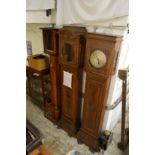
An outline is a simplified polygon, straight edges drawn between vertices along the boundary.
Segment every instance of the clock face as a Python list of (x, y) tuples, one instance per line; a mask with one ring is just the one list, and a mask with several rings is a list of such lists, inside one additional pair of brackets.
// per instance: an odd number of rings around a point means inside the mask
[(106, 56), (103, 51), (99, 50), (95, 50), (91, 53), (90, 58), (90, 64), (95, 68), (99, 68), (97, 69), (104, 67), (104, 64), (105, 66), (107, 59), (106, 61)]

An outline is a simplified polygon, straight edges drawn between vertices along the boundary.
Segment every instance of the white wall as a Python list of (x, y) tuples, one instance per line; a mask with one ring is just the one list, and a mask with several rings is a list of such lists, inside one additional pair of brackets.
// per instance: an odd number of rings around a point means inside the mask
[(28, 40), (32, 42), (32, 54), (38, 54), (43, 52), (43, 41), (42, 30), (39, 28), (44, 27), (49, 27), (49, 24), (26, 24), (26, 40)]
[[(26, 23), (55, 23), (55, 19), (56, 15), (55, 4), (56, 6), (55, 0), (36, 0), (38, 1), (34, 0), (26, 0)], [(51, 10), (51, 15), (47, 16), (46, 15), (46, 11), (47, 9), (51, 9), (52, 11)]]
[(43, 23), (52, 24), (50, 23), (55, 23), (56, 19), (56, 11), (54, 10), (51, 11), (51, 15), (47, 16), (46, 15), (46, 10), (29, 10), (31, 11), (27, 11), (26, 14), (26, 23), (39, 23), (39, 24)]
[[(119, 69), (123, 69), (127, 68), (129, 64), (128, 61), (128, 57), (129, 39), (129, 35), (124, 30), (124, 35), (122, 45), (120, 51), (120, 55), (117, 68), (117, 74), (112, 77), (112, 81), (110, 87), (108, 100), (107, 105), (112, 105), (117, 99), (121, 94), (122, 88), (122, 82), (118, 77), (118, 71)], [(121, 102), (115, 109), (108, 111), (106, 111), (104, 121), (102, 130), (108, 129), (106, 130), (112, 130), (113, 128), (120, 119), (121, 115)]]
[(55, 0), (26, 0), (26, 10), (39, 10), (54, 9), (55, 7)]
[[(37, 0), (27, 0), (26, 15), (26, 40), (28, 40), (32, 42), (32, 54), (36, 54), (44, 52), (43, 51), (43, 41), (42, 32), (40, 28), (45, 27), (49, 27), (56, 22), (56, 15), (55, 4), (55, 0), (48, 0), (44, 1), (40, 0), (36, 1)], [(51, 11), (51, 15), (47, 16), (46, 15), (46, 9), (52, 9)]]

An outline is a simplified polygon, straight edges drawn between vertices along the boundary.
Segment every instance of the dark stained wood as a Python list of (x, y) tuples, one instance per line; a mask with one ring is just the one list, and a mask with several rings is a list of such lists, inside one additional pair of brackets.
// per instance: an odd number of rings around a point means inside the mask
[[(91, 149), (93, 149), (97, 151), (99, 151), (99, 142), (98, 140), (101, 133), (105, 110), (105, 106), (106, 106), (111, 78), (114, 73), (116, 68), (118, 55), (119, 53), (119, 49), (121, 41), (121, 38), (117, 37), (107, 36), (95, 34), (89, 34), (89, 32), (86, 36), (86, 40), (87, 44), (86, 45), (85, 64), (84, 69), (85, 67), (86, 75), (86, 86), (84, 98), (83, 116), (82, 120), (82, 124), (79, 132), (78, 132), (76, 137), (81, 141), (88, 145)], [(99, 69), (93, 68), (89, 61), (90, 55), (95, 49), (97, 49), (101, 50), (105, 53), (107, 60), (107, 61), (104, 67)]]
[[(59, 123), (59, 126), (65, 130), (71, 135), (73, 135), (76, 133), (80, 126), (80, 114), (81, 102), (82, 82), (83, 64), (85, 45), (85, 40), (84, 36), (83, 36), (86, 31), (85, 28), (75, 27), (64, 27), (64, 28), (60, 30), (59, 37), (59, 48), (60, 46), (59, 53), (59, 59), (61, 75), (61, 97), (62, 111), (62, 115), (61, 119)], [(72, 74), (71, 88), (64, 85), (63, 82), (64, 75), (64, 71), (69, 73)]]

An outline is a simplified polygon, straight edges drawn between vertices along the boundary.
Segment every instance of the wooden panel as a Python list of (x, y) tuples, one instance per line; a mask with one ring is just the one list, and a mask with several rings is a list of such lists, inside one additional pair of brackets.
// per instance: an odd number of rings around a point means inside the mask
[(71, 117), (72, 102), (72, 89), (69, 88), (65, 86), (62, 86), (62, 100), (63, 98), (62, 103), (63, 107), (62, 105), (62, 111), (64, 115), (70, 119)]
[[(62, 66), (61, 69), (61, 93), (62, 113), (62, 117), (59, 123), (59, 126), (66, 130), (70, 135), (74, 134), (77, 130), (79, 127), (80, 119), (80, 115), (81, 99), (81, 95), (82, 77), (82, 69), (81, 71), (77, 71), (74, 69), (67, 66)], [(63, 75), (64, 71), (69, 73), (72, 74), (72, 78), (71, 83), (72, 81), (71, 88), (64, 85), (63, 82)], [(65, 125), (66, 124), (68, 125)]]
[(97, 82), (92, 79), (88, 79), (86, 82), (86, 88), (88, 91), (86, 92), (84, 100), (85, 100), (84, 105), (84, 109), (88, 109), (86, 110), (85, 110), (83, 122), (82, 124), (84, 128), (85, 128), (91, 132), (93, 133), (93, 132), (97, 130), (98, 124), (99, 123), (97, 119), (99, 114), (98, 111), (101, 107), (100, 108), (101, 103), (99, 102), (102, 102), (101, 97), (102, 87), (101, 83), (99, 83)]
[[(85, 94), (84, 101), (84, 116), (82, 122), (82, 128), (84, 128), (93, 134), (97, 134), (98, 135), (99, 133), (101, 121), (101, 116), (104, 115), (105, 111), (105, 106), (108, 92), (109, 80), (105, 78), (96, 77), (91, 75), (87, 74), (86, 81), (86, 90), (87, 90)], [(97, 78), (98, 80), (94, 79)]]
[(90, 73), (86, 73), (86, 90), (84, 98), (84, 102), (83, 115), (82, 124), (80, 130), (77, 135), (77, 137), (78, 139), (97, 151), (99, 151), (99, 144), (98, 140), (101, 130), (105, 112), (105, 107), (107, 100), (109, 88), (110, 81), (111, 79), (110, 77), (108, 78), (96, 75)]

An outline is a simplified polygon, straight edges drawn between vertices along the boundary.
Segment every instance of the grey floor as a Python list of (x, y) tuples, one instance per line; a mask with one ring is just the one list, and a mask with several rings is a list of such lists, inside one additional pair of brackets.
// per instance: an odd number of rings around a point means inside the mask
[(32, 103), (29, 97), (27, 95), (27, 103), (26, 107), (27, 107), (26, 111), (27, 117), (40, 131), (43, 135), (44, 138), (43, 141), (45, 145), (53, 154), (54, 155), (65, 155), (69, 152), (74, 149), (79, 151), (80, 153), (80, 155), (113, 155), (128, 155), (129, 153), (128, 149), (124, 152), (123, 152), (117, 148), (117, 144), (120, 140), (120, 123), (117, 124), (113, 131), (113, 138), (112, 142), (109, 146), (107, 150), (104, 153), (102, 149), (101, 151), (97, 153), (93, 153), (89, 151), (89, 149), (86, 145), (82, 144), (78, 144), (76, 139), (72, 137), (69, 137), (67, 133), (63, 130), (62, 129), (58, 129), (57, 126), (44, 117), (43, 112), (42, 110)]

